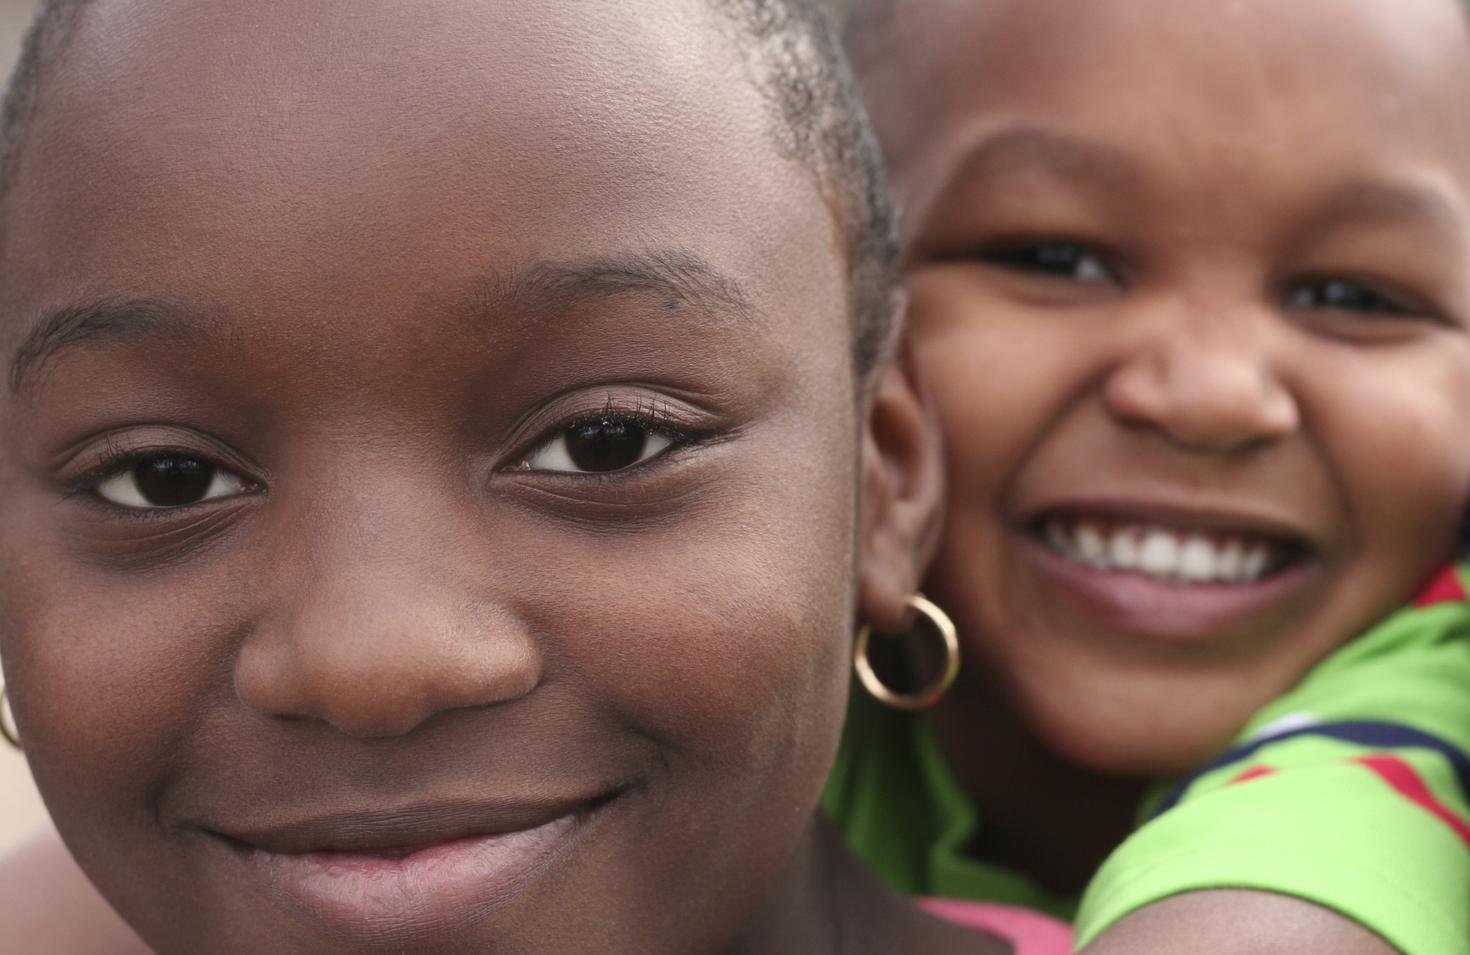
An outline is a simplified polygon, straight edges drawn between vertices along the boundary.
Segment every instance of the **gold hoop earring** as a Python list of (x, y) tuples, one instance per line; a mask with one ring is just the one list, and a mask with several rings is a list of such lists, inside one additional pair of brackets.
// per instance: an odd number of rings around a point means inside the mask
[(8, 689), (0, 682), (0, 733), (17, 751), (22, 749), (19, 733), (9, 701)]
[(877, 674), (868, 658), (873, 629), (867, 623), (858, 630), (854, 659), (854, 668), (863, 686), (875, 699), (892, 708), (907, 711), (917, 711), (929, 708), (939, 702), (954, 683), (960, 669), (960, 649), (955, 625), (949, 616), (936, 605), (920, 594), (915, 594), (906, 599), (906, 605), (917, 612), (941, 638), (945, 653), (945, 664), (938, 678), (922, 689), (911, 693), (899, 693), (887, 686)]

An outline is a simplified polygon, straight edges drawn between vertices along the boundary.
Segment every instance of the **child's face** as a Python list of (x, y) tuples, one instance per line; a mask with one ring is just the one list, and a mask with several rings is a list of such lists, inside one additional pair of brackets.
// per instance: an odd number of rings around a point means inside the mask
[[(685, 952), (709, 950), (768, 890), (814, 806), (841, 724), (852, 619), (858, 441), (843, 272), (827, 209), (805, 170), (776, 156), (769, 107), (705, 4), (191, 2), (100, 6), (89, 16), (33, 129), (6, 223), (3, 342), (22, 372), (4, 406), (0, 484), (0, 587), (6, 668), (35, 774), (64, 837), (105, 894), (161, 952)], [(468, 840), (406, 860), (389, 857), (463, 837)]]
[(931, 586), (994, 676), (1052, 747), (1095, 769), (1153, 773), (1183, 768), (1226, 741), (1254, 711), (1291, 685), (1327, 653), (1406, 600), (1451, 552), (1470, 482), (1470, 65), (1462, 14), (1452, 0), (1237, 0), (997, 0), (900, 3), (893, 27), (910, 63), (891, 73), (875, 60), (868, 84), (903, 206), (919, 364), (935, 395), (948, 445), (949, 520)]

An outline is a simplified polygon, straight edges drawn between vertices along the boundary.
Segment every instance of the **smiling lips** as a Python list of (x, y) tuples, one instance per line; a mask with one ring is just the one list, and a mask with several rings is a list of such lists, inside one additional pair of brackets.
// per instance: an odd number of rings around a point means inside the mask
[(1213, 646), (1251, 637), (1264, 622), (1310, 591), (1323, 566), (1309, 540), (1274, 521), (1229, 518), (1216, 512), (1191, 520), (1189, 512), (1126, 505), (1115, 508), (1090, 506), (1043, 511), (1027, 532), (1029, 560), (1047, 591), (1049, 606), (1084, 622), (1079, 632), (1090, 638)]
[(218, 843), (226, 846), (253, 886), (289, 910), (349, 942), (380, 947), (462, 932), (519, 894), (570, 843), (602, 799), (511, 808), (437, 807), (394, 813), (350, 813), (240, 834), (223, 834)]

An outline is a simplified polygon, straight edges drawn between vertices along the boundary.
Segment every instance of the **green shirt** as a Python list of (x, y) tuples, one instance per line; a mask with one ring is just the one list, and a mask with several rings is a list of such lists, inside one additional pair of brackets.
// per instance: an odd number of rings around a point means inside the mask
[(1049, 893), (1018, 872), (974, 858), (965, 851), (979, 832), (980, 816), (957, 781), (952, 777), (927, 718), (885, 709), (855, 687), (846, 733), (822, 800), (822, 807), (861, 858), (894, 888), (907, 894), (993, 902), (1039, 910), (1071, 922), (1078, 900)]
[(1077, 909), (1073, 900), (1051, 896), (1019, 874), (967, 856), (982, 820), (947, 769), (927, 720), (882, 709), (868, 700), (855, 700), (849, 729), (822, 806), (866, 862), (900, 891), (1020, 904), (1077, 920), (1079, 947), (1135, 909), (1183, 892), (1216, 888), (1256, 889), (1303, 898), (1339, 912), (1372, 930), (1408, 955), (1470, 955), (1470, 707), (1470, 603), (1465, 598), (1464, 567), (1438, 580), (1426, 599), (1395, 614), (1324, 661), (1291, 691), (1257, 713), (1228, 751), (1186, 779), (1161, 782), (1140, 809), (1140, 826), (1101, 867)]

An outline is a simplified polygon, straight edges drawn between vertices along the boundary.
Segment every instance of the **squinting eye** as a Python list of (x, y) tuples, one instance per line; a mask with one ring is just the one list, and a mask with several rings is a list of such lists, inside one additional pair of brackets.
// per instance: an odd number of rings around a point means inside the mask
[(1414, 309), (1395, 299), (1367, 285), (1345, 280), (1322, 280), (1305, 283), (1293, 289), (1287, 297), (1287, 307), (1299, 309), (1319, 309), (1385, 315), (1409, 315), (1414, 313)]
[(160, 456), (141, 460), (101, 481), (94, 492), (106, 501), (125, 508), (150, 510), (187, 507), (205, 501), (239, 494), (245, 490), (245, 481), (203, 460), (181, 456)]
[(530, 455), (522, 466), (526, 470), (569, 473), (605, 473), (625, 469), (653, 458), (672, 445), (672, 438), (654, 431), (636, 419), (616, 416), (604, 416), (568, 427)]
[(989, 263), (1004, 268), (1045, 277), (1088, 283), (1110, 282), (1114, 280), (1113, 272), (1092, 252), (1082, 245), (1071, 243), (1056, 243), (1040, 242), (1036, 243), (1001, 247), (984, 252), (981, 257)]

